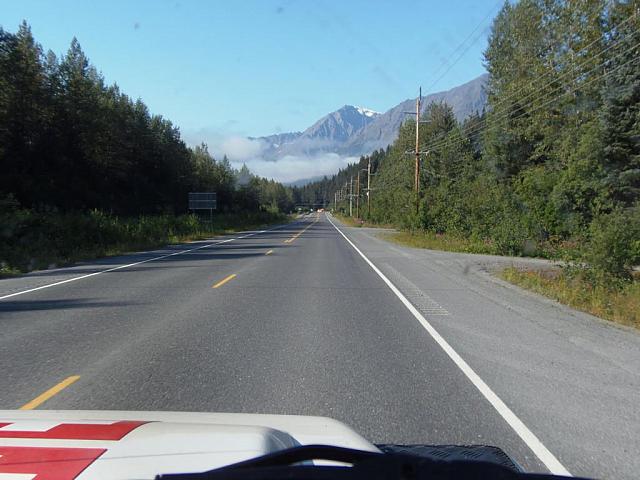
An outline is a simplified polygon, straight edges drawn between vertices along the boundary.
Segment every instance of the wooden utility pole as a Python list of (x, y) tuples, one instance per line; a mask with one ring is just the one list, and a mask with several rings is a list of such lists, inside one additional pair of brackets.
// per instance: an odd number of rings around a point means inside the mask
[(420, 197), (420, 155), (429, 153), (428, 151), (420, 152), (420, 140), (419, 136), (421, 123), (429, 123), (420, 121), (421, 99), (421, 86), (420, 88), (418, 97), (416, 100), (416, 108), (415, 112), (404, 112), (402, 113), (413, 115), (415, 116), (415, 148), (414, 152), (408, 151), (404, 154), (411, 154), (415, 155), (414, 187), (415, 197), (415, 205), (416, 213), (419, 213)]
[[(344, 191), (343, 199), (347, 199), (349, 195), (348, 194), (348, 182), (345, 182)], [(345, 215), (346, 213), (346, 204), (345, 206)]]
[(367, 208), (369, 221), (370, 221), (371, 207), (371, 190), (370, 186), (371, 172), (371, 159), (372, 158), (368, 157), (367, 176)]
[(356, 218), (360, 218), (359, 205), (360, 201), (360, 170), (358, 170), (357, 176), (357, 180), (356, 185), (357, 183), (356, 190)]
[(349, 213), (350, 217), (353, 217), (353, 175), (351, 175), (349, 185)]
[(420, 118), (421, 96), (421, 88), (420, 86), (419, 96), (416, 101), (416, 123), (415, 146), (415, 175), (414, 184), (416, 207), (416, 213), (420, 212), (419, 211), (419, 199), (420, 177), (420, 153), (419, 134)]

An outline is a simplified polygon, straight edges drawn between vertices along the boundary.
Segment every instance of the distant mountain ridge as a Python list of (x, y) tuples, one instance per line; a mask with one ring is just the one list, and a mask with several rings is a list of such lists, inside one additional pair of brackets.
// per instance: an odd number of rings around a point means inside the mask
[[(283, 133), (257, 138), (263, 142), (265, 147), (263, 154), (266, 159), (275, 160), (288, 156), (315, 156), (328, 153), (350, 156), (358, 156), (368, 154), (377, 149), (384, 148), (396, 139), (400, 125), (409, 117), (403, 112), (415, 110), (415, 98), (406, 100), (385, 112), (381, 113), (362, 107), (347, 105), (323, 117), (303, 132)], [(486, 104), (485, 86), (488, 79), (488, 74), (484, 74), (471, 81), (446, 91), (434, 93), (423, 97), (422, 109), (423, 113), (431, 102), (445, 102), (451, 106), (456, 117), (460, 122), (475, 112), (482, 112)]]
[(369, 109), (350, 105), (346, 105), (341, 108), (323, 117), (303, 132), (296, 132), (272, 135), (258, 138), (266, 143), (265, 157), (273, 159), (281, 158), (287, 155), (316, 155), (320, 153), (337, 152), (341, 147), (349, 142), (351, 138), (375, 120), (381, 114)]
[(315, 176), (306, 178), (302, 178), (297, 180), (284, 183), (284, 185), (292, 187), (301, 187), (310, 183), (321, 180), (327, 176), (323, 175), (317, 175), (319, 176)]

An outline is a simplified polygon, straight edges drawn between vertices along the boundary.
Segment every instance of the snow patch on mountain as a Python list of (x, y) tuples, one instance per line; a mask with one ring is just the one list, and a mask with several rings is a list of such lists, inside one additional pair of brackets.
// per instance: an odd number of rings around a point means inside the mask
[(381, 115), (381, 113), (364, 107), (358, 106), (353, 106), (360, 114), (371, 118), (376, 116)]

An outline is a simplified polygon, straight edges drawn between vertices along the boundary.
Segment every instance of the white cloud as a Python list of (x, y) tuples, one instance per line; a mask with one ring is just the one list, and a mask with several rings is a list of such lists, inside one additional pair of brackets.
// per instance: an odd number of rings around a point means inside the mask
[(225, 154), (236, 168), (240, 168), (244, 163), (256, 175), (286, 183), (319, 176), (332, 175), (349, 164), (358, 161), (358, 157), (341, 156), (334, 153), (328, 153), (309, 156), (305, 155), (287, 155), (276, 160), (263, 158), (263, 154), (268, 146), (263, 140), (251, 139), (235, 134), (224, 135), (217, 131), (210, 129), (203, 129), (198, 131), (184, 132), (182, 136), (186, 143), (192, 147), (203, 142), (207, 144), (210, 152), (215, 158), (220, 159)]
[(296, 156), (288, 155), (274, 161), (270, 161), (259, 158), (255, 158), (245, 162), (248, 167), (254, 174), (267, 178), (272, 178), (281, 182), (291, 182), (296, 180), (335, 174), (340, 168), (344, 168), (350, 163), (358, 162), (358, 157), (347, 157), (338, 155), (334, 153), (327, 153), (314, 156)]
[[(223, 140), (219, 148), (222, 153), (227, 155), (230, 160), (236, 162), (248, 161), (259, 157), (266, 147), (266, 143), (264, 141), (255, 139), (249, 139), (245, 137), (237, 136), (232, 136)], [(215, 151), (218, 149), (212, 149)]]
[(182, 133), (182, 137), (189, 146), (194, 146), (205, 142), (209, 148), (209, 152), (216, 158), (222, 158), (225, 154), (231, 161), (240, 162), (259, 157), (267, 146), (264, 141), (256, 139), (250, 139), (238, 134), (224, 134), (217, 130), (207, 128), (193, 131), (186, 131)]

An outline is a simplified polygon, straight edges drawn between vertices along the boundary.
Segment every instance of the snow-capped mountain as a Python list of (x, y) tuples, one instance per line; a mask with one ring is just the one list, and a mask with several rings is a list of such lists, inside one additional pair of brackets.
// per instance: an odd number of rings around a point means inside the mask
[(303, 132), (297, 132), (278, 134), (259, 138), (266, 143), (267, 148), (264, 154), (269, 158), (278, 158), (288, 155), (312, 155), (332, 151), (336, 146), (347, 143), (351, 137), (364, 128), (381, 114), (368, 108), (346, 105), (339, 109), (329, 114), (319, 120)]

